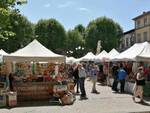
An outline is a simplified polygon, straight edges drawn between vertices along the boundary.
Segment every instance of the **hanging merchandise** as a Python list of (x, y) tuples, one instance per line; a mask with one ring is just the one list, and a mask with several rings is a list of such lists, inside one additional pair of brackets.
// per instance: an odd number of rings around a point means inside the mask
[(32, 74), (34, 75), (35, 74), (36, 66), (36, 65), (33, 61), (32, 66)]

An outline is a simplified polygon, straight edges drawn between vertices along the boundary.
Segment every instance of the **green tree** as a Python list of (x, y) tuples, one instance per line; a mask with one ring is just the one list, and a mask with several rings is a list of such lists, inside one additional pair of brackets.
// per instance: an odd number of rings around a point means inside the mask
[(0, 40), (0, 48), (2, 48), (8, 52), (13, 52), (19, 49), (20, 48), (24, 47), (26, 45), (32, 40), (33, 40), (34, 36), (33, 24), (31, 22), (30, 23), (26, 17), (19, 15), (21, 16), (16, 16), (16, 13), (12, 13), (10, 19), (10, 23), (11, 27), (7, 29), (9, 30), (16, 34), (17, 35), (11, 36), (13, 37), (6, 39), (8, 40)]
[(40, 21), (36, 24), (35, 29), (35, 34), (37, 39), (45, 46), (51, 50), (53, 50), (55, 52), (63, 54), (63, 51), (65, 48), (66, 33), (64, 28), (57, 20), (53, 19), (50, 19), (46, 20), (38, 20)]
[(20, 5), (27, 2), (25, 1), (27, 0), (0, 0), (0, 21), (1, 19), (0, 24), (0, 38), (3, 39), (8, 39), (10, 37), (15, 35), (16, 34), (12, 32), (7, 29), (11, 27), (10, 22), (10, 18), (12, 13), (16, 13), (17, 14), (16, 16), (20, 15), (19, 14), (19, 10), (15, 8), (16, 5)]
[(88, 25), (86, 31), (86, 46), (93, 51), (96, 52), (97, 44), (98, 40), (101, 40), (102, 44), (102, 49), (107, 50), (105, 51), (109, 51), (113, 48), (114, 48), (118, 47), (119, 41), (123, 33), (123, 31), (119, 24), (115, 22), (111, 19), (104, 17), (100, 17), (95, 20), (91, 21)]
[(83, 37), (84, 40), (86, 32), (85, 29), (85, 28), (82, 24), (78, 24), (80, 25), (75, 26), (74, 30), (77, 30)]
[(83, 47), (84, 45), (84, 41), (82, 36), (78, 30), (69, 30), (67, 33), (66, 45), (67, 51), (72, 51), (74, 52), (70, 54), (69, 52), (68, 56), (80, 57), (85, 53), (81, 52), (81, 50), (77, 50), (78, 47), (81, 46)]

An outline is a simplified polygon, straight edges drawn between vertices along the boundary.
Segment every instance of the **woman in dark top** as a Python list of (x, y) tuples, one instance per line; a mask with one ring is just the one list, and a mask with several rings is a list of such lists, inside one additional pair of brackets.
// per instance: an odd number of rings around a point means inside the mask
[(73, 71), (74, 82), (76, 86), (77, 85), (76, 93), (79, 93), (79, 77), (78, 70), (78, 66), (75, 66), (74, 70)]

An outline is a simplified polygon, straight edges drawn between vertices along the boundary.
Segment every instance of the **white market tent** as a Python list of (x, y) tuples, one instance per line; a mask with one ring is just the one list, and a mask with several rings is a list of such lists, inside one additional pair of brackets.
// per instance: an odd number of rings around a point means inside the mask
[(95, 56), (92, 52), (88, 52), (86, 55), (81, 58), (81, 61), (94, 61), (95, 57)]
[(0, 49), (0, 55), (8, 55), (8, 53), (7, 53), (2, 49)]
[(75, 62), (76, 59), (73, 57), (66, 57), (66, 62), (67, 64), (71, 64)]
[(116, 56), (120, 54), (119, 53), (116, 49), (113, 48), (108, 54), (109, 59), (111, 59)]
[[(145, 43), (137, 43), (135, 44), (131, 47), (118, 55), (113, 58), (112, 61), (137, 61), (137, 57), (143, 54), (144, 55), (145, 54), (149, 54), (147, 53), (148, 51), (144, 48), (150, 49), (150, 44), (147, 42), (143, 42)], [(145, 53), (143, 53), (144, 51), (145, 49)]]
[(81, 61), (94, 61), (95, 60), (95, 56), (92, 52), (88, 52), (86, 55), (80, 58), (74, 60), (76, 61), (73, 62), (78, 63)]
[(95, 58), (95, 61), (104, 61), (109, 59), (108, 53), (104, 50), (102, 52), (98, 54)]
[(137, 61), (150, 61), (150, 44), (149, 43), (147, 44), (146, 45), (142, 51), (137, 57)]
[(8, 55), (4, 55), (4, 60), (11, 61), (21, 62), (26, 61), (44, 62), (65, 62), (65, 57), (61, 55), (56, 54), (51, 51), (45, 47), (35, 39), (36, 40), (34, 40), (26, 46), (24, 48), (20, 49), (15, 52)]
[(8, 55), (8, 53), (7, 53), (2, 49), (0, 49), (0, 62), (3, 62), (3, 57), (4, 55)]

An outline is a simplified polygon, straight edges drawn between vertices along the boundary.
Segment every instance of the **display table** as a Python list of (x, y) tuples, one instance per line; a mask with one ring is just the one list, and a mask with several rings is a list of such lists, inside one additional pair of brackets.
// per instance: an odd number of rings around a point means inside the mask
[(49, 99), (53, 94), (53, 86), (58, 82), (52, 81), (48, 82), (34, 82), (20, 83), (22, 82), (18, 83), (20, 82), (16, 83), (13, 83), (14, 91), (18, 92), (17, 93), (17, 101), (21, 102), (24, 101), (30, 101), (34, 100), (32, 101), (39, 100), (49, 100)]

